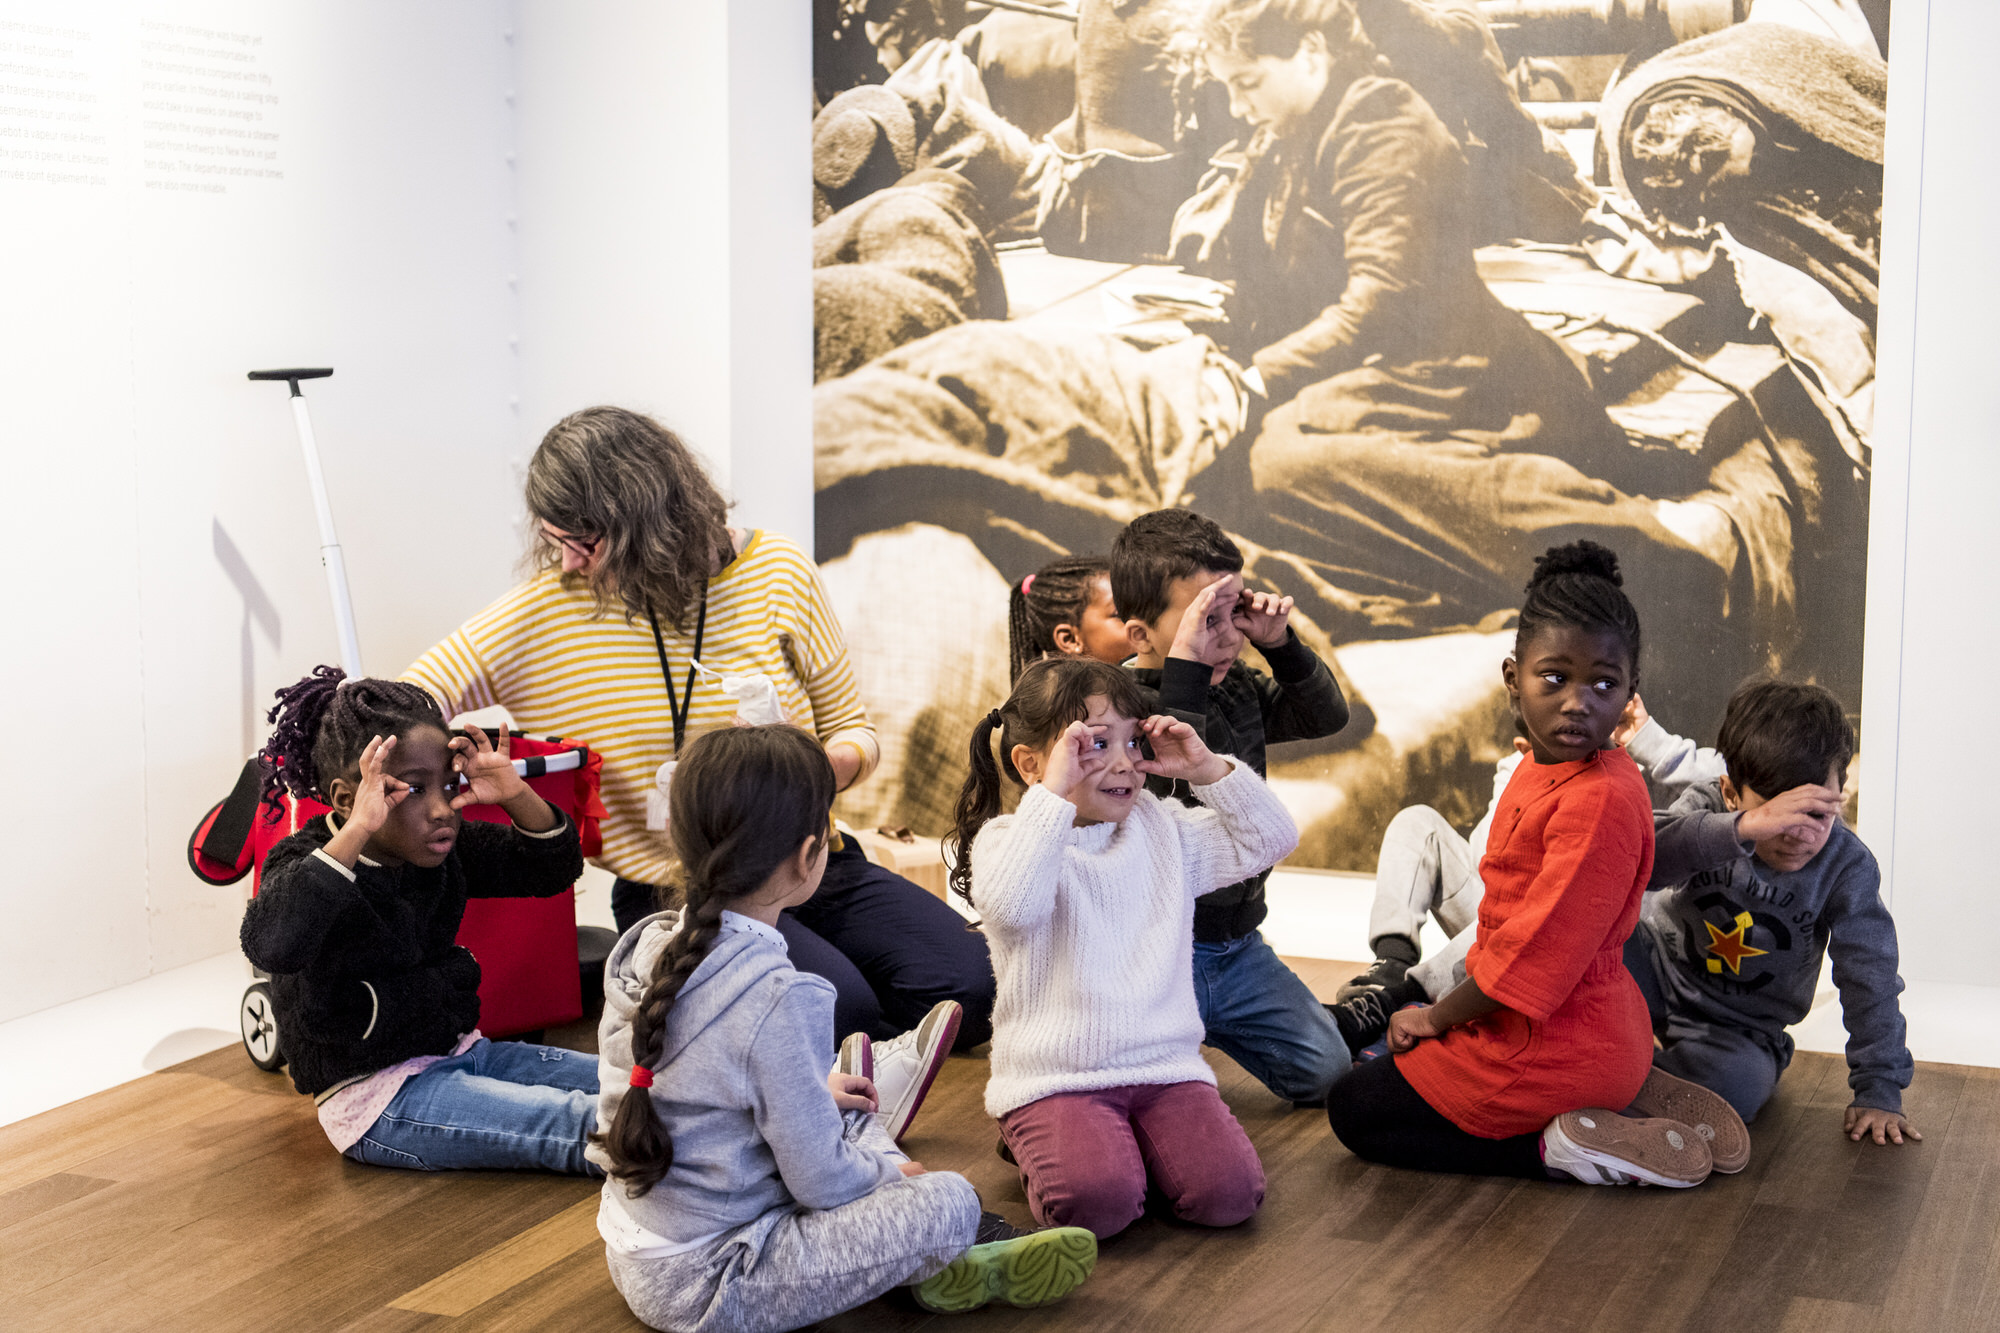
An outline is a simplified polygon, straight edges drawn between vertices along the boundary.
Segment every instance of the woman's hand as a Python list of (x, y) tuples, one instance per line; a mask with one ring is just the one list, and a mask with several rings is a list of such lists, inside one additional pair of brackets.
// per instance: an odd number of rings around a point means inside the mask
[(1185, 780), (1197, 785), (1208, 785), (1219, 781), (1231, 771), (1231, 763), (1210, 751), (1194, 728), (1186, 722), (1166, 715), (1153, 715), (1140, 724), (1151, 745), (1153, 758), (1138, 760), (1134, 766), (1142, 772), (1174, 780)]
[(1070, 724), (1052, 745), (1041, 784), (1054, 795), (1066, 800), (1086, 780), (1102, 768), (1105, 761), (1104, 753), (1098, 749), (1101, 736), (1108, 728), (1090, 726), (1081, 720)]
[(1401, 1009), (1391, 1015), (1387, 1039), (1390, 1052), (1403, 1053), (1414, 1048), (1420, 1040), (1438, 1037), (1441, 1033), (1434, 1020), (1433, 1004)]
[(513, 766), (511, 759), (511, 739), (504, 723), (499, 729), (497, 744), (475, 725), (466, 726), (467, 735), (450, 740), (454, 771), (461, 777), (460, 792), (452, 801), (453, 809), (461, 809), (470, 804), (503, 804), (528, 788)]
[(836, 1070), (829, 1074), (827, 1082), (837, 1107), (843, 1112), (854, 1111), (875, 1112), (878, 1108), (876, 1089), (870, 1080), (860, 1075), (846, 1074)]

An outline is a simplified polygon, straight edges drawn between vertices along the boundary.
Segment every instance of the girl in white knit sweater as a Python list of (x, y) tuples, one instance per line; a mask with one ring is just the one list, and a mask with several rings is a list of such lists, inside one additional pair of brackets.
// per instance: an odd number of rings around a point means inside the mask
[[(1150, 1183), (1183, 1221), (1223, 1227), (1247, 1220), (1263, 1201), (1265, 1181), (1254, 1147), (1216, 1092), (1216, 1079), (1200, 1053), (1203, 1031), (1193, 988), (1192, 929), (1194, 899), (1271, 866), (1296, 846), (1297, 830), (1283, 807), (1250, 768), (1210, 752), (1192, 727), (1166, 716), (1149, 716), (1130, 673), (1095, 660), (1067, 658), (1035, 662), (1022, 673), (1009, 700), (974, 729), (969, 776), (958, 805), (955, 887), (981, 912), (998, 982), (987, 1106), (1020, 1170), (1031, 1209), (1041, 1224), (1086, 1227), (1102, 1238), (1120, 1232), (1141, 1214)], [(1188, 780), (1202, 806), (1188, 807), (1145, 792), (1145, 774)], [(1001, 770), (1025, 790), (1015, 814), (1000, 816)]]

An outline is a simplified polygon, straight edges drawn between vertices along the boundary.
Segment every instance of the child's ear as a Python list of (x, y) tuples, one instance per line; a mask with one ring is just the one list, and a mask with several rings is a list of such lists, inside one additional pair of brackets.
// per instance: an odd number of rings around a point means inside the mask
[(1052, 632), (1052, 639), (1059, 653), (1069, 656), (1078, 656), (1083, 654), (1084, 646), (1079, 629), (1075, 626), (1065, 622), (1056, 626)]
[(1016, 744), (1010, 752), (1009, 756), (1016, 770), (1026, 784), (1031, 785), (1038, 783), (1042, 775), (1042, 757), (1037, 751), (1024, 744)]
[(334, 779), (327, 794), (330, 807), (343, 821), (351, 812), (353, 807), (358, 785), (343, 777)]
[(1128, 644), (1135, 655), (1143, 655), (1151, 651), (1151, 635), (1147, 623), (1135, 618), (1124, 620), (1124, 630)]
[(1742, 805), (1741, 795), (1739, 790), (1727, 775), (1720, 778), (1719, 787), (1727, 810), (1734, 812), (1740, 809)]
[(1503, 682), (1508, 694), (1510, 703), (1517, 716), (1519, 712), (1520, 684), (1517, 662), (1510, 656), (1502, 660), (1501, 669)]

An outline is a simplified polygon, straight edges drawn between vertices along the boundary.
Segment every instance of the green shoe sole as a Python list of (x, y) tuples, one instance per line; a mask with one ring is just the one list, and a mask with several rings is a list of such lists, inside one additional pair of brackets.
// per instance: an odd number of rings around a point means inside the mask
[(1093, 1270), (1098, 1252), (1095, 1235), (1079, 1227), (1052, 1228), (1010, 1240), (972, 1247), (944, 1269), (912, 1289), (918, 1305), (933, 1312), (950, 1313), (971, 1310), (995, 1301), (1019, 1307), (1037, 1307), (1059, 1300), (1083, 1282)]

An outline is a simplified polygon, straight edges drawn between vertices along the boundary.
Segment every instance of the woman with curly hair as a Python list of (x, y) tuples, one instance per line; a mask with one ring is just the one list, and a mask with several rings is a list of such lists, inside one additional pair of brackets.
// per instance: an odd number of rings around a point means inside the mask
[[(740, 703), (720, 688), (721, 676), (768, 678), (784, 717), (819, 738), (842, 790), (867, 776), (879, 758), (879, 744), (864, 712), (842, 633), (813, 562), (795, 543), (772, 532), (728, 526), (727, 504), (682, 440), (652, 419), (625, 409), (595, 406), (569, 415), (548, 431), (527, 468), (526, 501), (538, 540), (529, 577), (420, 658), (404, 676), (435, 693), (449, 713), (499, 704), (525, 729), (587, 739), (602, 755), (603, 849), (596, 861), (619, 877), (612, 901), (621, 932), (657, 909), (673, 863), (659, 772), (694, 735), (733, 723)], [(926, 1069), (942, 1056), (960, 1005), (959, 1046), (987, 1038), (994, 985), (985, 943), (951, 908), (911, 882), (867, 861), (854, 846), (834, 847), (820, 892), (780, 921), (793, 964), (837, 987), (836, 1030), (881, 1039), (921, 1029), (910, 1054)], [(891, 1065), (897, 1049), (876, 1048), (878, 1066)]]

